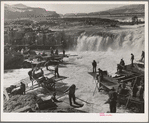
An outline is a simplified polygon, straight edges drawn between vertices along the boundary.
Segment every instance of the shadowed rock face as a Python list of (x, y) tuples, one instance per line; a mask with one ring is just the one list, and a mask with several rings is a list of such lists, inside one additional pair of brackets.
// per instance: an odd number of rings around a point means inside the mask
[(14, 55), (9, 54), (5, 54), (4, 59), (4, 69), (13, 69), (20, 68), (22, 64), (24, 59), (23, 55), (19, 54), (12, 54)]

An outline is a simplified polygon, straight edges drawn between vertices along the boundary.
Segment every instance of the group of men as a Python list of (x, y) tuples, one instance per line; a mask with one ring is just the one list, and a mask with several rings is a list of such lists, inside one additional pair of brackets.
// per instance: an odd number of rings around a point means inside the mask
[[(123, 71), (121, 70), (126, 68), (125, 63), (123, 59), (121, 59), (120, 64), (117, 65), (117, 71), (121, 72)], [(131, 53), (131, 67), (134, 67), (134, 54)], [(143, 61), (145, 58), (145, 53), (146, 52), (142, 51), (141, 58), (139, 61), (142, 62), (143, 62)]]
[[(37, 79), (41, 77), (44, 77), (44, 73), (42, 69), (42, 67), (41, 69), (39, 65), (36, 65), (35, 69), (32, 65), (32, 68), (28, 73), (30, 80), (33, 82), (33, 79)], [(58, 65), (56, 65), (55, 68), (54, 72), (55, 70), (55, 78), (56, 76), (59, 77), (59, 75), (58, 68), (59, 70)], [(46, 65), (47, 70), (49, 70), (48, 67), (48, 62)], [(31, 84), (33, 85), (33, 83)]]
[[(116, 93), (114, 86), (109, 92), (109, 99), (105, 102), (106, 103), (104, 104), (109, 103), (110, 111), (110, 113), (116, 113), (116, 109), (117, 99), (117, 91)], [(99, 92), (101, 89), (101, 82), (103, 82), (103, 72), (99, 67), (98, 70), (96, 77), (97, 80), (99, 85), (98, 90)], [(93, 73), (97, 73), (96, 72), (97, 63), (94, 59), (92, 63), (93, 69)], [(125, 65), (124, 61), (121, 61), (121, 64), (124, 65)]]
[[(145, 62), (145, 52), (143, 51), (142, 50), (141, 59), (138, 61), (143, 62), (143, 59)], [(134, 60), (134, 56), (131, 52), (131, 64), (132, 68), (134, 66), (133, 62)]]
[[(51, 47), (50, 46), (51, 56), (55, 55), (53, 54), (57, 55), (59, 54), (59, 53), (58, 49), (55, 50), (55, 54), (53, 48)], [(63, 48), (63, 56), (65, 56), (65, 50)]]
[[(71, 85), (68, 89), (64, 91), (64, 93), (68, 92), (70, 105), (72, 106), (72, 98), (74, 103), (74, 104), (78, 104), (76, 101), (75, 93), (76, 87), (76, 86), (74, 83), (73, 85)], [(33, 78), (33, 74), (34, 72), (35, 74), (34, 69), (33, 69), (29, 71), (28, 74), (30, 78), (31, 81)], [(57, 73), (58, 78), (59, 77), (58, 68), (58, 64), (55, 68), (55, 77)], [(54, 93), (52, 97), (53, 101), (58, 101), (56, 98), (56, 93)]]
[[(104, 103), (109, 103), (110, 111), (112, 113), (116, 113), (116, 109), (117, 99), (118, 94), (123, 95), (124, 95), (128, 92), (125, 91), (126, 89), (125, 83), (124, 82), (122, 86), (121, 83), (118, 89), (118, 91), (117, 93), (114, 87), (109, 91), (109, 97), (108, 101), (107, 101)], [(100, 92), (101, 83), (103, 80), (103, 72), (99, 67), (98, 72), (96, 78), (98, 80), (99, 88), (98, 88)], [(125, 69), (125, 63), (123, 59), (122, 58), (119, 65), (118, 63), (118, 69), (121, 73), (122, 69)], [(96, 73), (97, 63), (94, 59), (92, 63), (93, 69), (93, 73)], [(131, 66), (133, 67), (134, 56), (131, 52)], [(142, 51), (142, 56), (141, 60), (144, 59), (144, 55)]]
[(58, 53), (58, 49), (55, 50), (55, 53), (54, 52), (54, 50), (51, 46), (50, 48), (51, 53), (52, 57), (54, 54), (57, 55), (58, 55), (59, 51)]

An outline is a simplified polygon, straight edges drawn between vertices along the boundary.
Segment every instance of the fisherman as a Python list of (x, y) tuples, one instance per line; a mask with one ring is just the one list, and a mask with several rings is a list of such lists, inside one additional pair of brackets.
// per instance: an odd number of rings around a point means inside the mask
[(56, 98), (56, 92), (54, 92), (51, 98), (53, 102), (62, 102), (58, 100)]
[(42, 67), (41, 69), (39, 65), (37, 65), (35, 69), (33, 71), (33, 77), (36, 81), (37, 80), (39, 87), (41, 83), (44, 79), (45, 79), (43, 69), (42, 71)]
[(95, 60), (94, 59), (92, 63), (93, 69), (93, 74), (95, 72), (96, 74), (96, 70), (97, 64)]
[(104, 104), (109, 103), (110, 109), (110, 113), (116, 113), (116, 108), (117, 98), (117, 94), (114, 87), (109, 91), (109, 97), (108, 101), (104, 102), (106, 103)]
[(65, 93), (69, 91), (69, 101), (71, 106), (72, 106), (72, 102), (71, 99), (73, 99), (74, 104), (77, 104), (75, 100), (76, 100), (75, 93), (76, 85), (74, 84), (72, 85), (67, 89), (63, 92)]
[(56, 78), (56, 73), (59, 78), (58, 66), (57, 64), (55, 67), (55, 76)]
[(131, 52), (131, 65), (133, 68), (134, 64), (133, 66), (134, 56)]
[(63, 50), (63, 56), (65, 56), (65, 50)]
[(125, 63), (123, 59), (121, 59), (120, 64), (121, 65), (124, 67), (125, 65)]
[(143, 98), (144, 94), (144, 83), (142, 83), (141, 86), (139, 93), (139, 98), (140, 100), (144, 100), (144, 96)]
[(52, 47), (50, 48), (51, 52), (52, 57), (54, 53), (53, 52), (53, 48)]
[(138, 89), (137, 94), (136, 92), (137, 98), (138, 96), (140, 100), (143, 100), (144, 88), (144, 84), (143, 83), (139, 83), (141, 84), (137, 87)]
[(100, 68), (98, 69), (99, 73), (99, 80), (98, 78), (99, 87), (98, 91), (102, 90), (101, 89), (101, 82), (103, 82), (103, 72)]
[(28, 73), (30, 80), (32, 83), (32, 88), (33, 86), (33, 72), (34, 68), (32, 64), (32, 68)]
[(58, 49), (56, 49), (55, 54), (58, 55)]
[(48, 59), (44, 65), (45, 66), (47, 70), (49, 70), (48, 67), (50, 63), (50, 59), (49, 61)]
[(34, 79), (33, 78), (33, 72), (34, 68), (32, 64), (32, 68), (28, 73), (30, 80)]
[(136, 97), (136, 95), (138, 91), (138, 89), (137, 84), (135, 84), (132, 91), (133, 91), (133, 95), (131, 96)]
[(46, 56), (46, 54), (44, 50), (43, 49), (42, 56)]
[(122, 81), (121, 87), (117, 90), (119, 90), (119, 95), (124, 96), (128, 96), (129, 92), (128, 88), (126, 88), (126, 83)]
[(141, 60), (142, 62), (145, 57), (145, 52), (143, 51), (142, 50), (141, 58), (140, 62)]
[(21, 94), (25, 94), (25, 91), (26, 87), (24, 83), (20, 82), (22, 84), (20, 86)]
[(103, 72), (100, 68), (100, 82), (104, 81), (103, 80)]

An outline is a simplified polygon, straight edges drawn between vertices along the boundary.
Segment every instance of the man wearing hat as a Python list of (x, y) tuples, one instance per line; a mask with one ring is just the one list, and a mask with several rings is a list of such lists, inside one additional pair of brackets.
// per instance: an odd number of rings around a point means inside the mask
[(109, 91), (109, 98), (107, 102), (105, 103), (109, 102), (110, 109), (110, 113), (116, 113), (116, 106), (117, 98), (117, 94), (114, 87)]

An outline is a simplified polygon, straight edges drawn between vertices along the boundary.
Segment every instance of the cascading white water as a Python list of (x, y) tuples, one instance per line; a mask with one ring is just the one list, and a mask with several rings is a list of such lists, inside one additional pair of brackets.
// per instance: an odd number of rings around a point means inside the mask
[(111, 36), (91, 35), (89, 36), (84, 33), (79, 36), (77, 42), (77, 51), (107, 51), (109, 48), (115, 50), (121, 50), (119, 49), (128, 50), (136, 51), (141, 52), (139, 51), (144, 50), (144, 30), (142, 29), (134, 29), (136, 30), (127, 31), (123, 31), (116, 34), (112, 34), (115, 36)]

